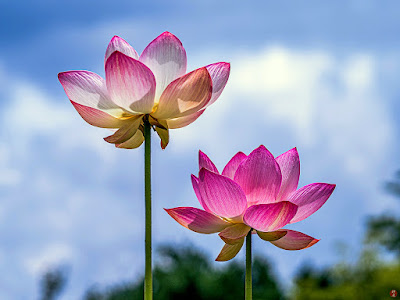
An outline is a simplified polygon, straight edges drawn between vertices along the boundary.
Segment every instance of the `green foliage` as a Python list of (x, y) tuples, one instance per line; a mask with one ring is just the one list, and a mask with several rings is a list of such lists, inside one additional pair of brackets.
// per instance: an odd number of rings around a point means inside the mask
[[(244, 299), (244, 266), (236, 262), (232, 262), (218, 268), (211, 267), (216, 263), (210, 263), (203, 254), (198, 251), (188, 247), (177, 249), (170, 246), (160, 248), (160, 256), (153, 273), (154, 277), (154, 299), (169, 300), (221, 300)], [(283, 294), (271, 272), (271, 268), (267, 261), (263, 259), (255, 258), (253, 265), (253, 300), (270, 299), (284, 299)], [(143, 299), (143, 279), (135, 284), (116, 286), (104, 292), (97, 291), (92, 289), (85, 296), (85, 300), (110, 300)]]
[(61, 292), (65, 285), (67, 280), (66, 269), (63, 267), (59, 267), (57, 268), (48, 270), (43, 276), (41, 280), (41, 300), (54, 300)]
[(377, 260), (376, 253), (366, 249), (356, 265), (341, 264), (321, 270), (317, 270), (310, 267), (303, 267), (296, 277), (294, 293), (293, 299), (300, 300), (319, 300), (323, 299), (330, 300), (353, 299), (357, 300), (380, 299), (389, 299), (390, 291), (394, 289), (400, 292), (400, 263), (387, 264), (381, 263)]

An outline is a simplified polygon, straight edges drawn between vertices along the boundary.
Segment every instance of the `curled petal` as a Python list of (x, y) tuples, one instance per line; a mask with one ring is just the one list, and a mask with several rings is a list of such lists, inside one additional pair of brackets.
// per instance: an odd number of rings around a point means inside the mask
[(110, 113), (116, 116), (122, 115), (123, 110), (116, 105), (109, 97), (104, 79), (95, 73), (87, 71), (69, 71), (60, 73), (58, 75), (59, 80), (63, 87), (70, 101), (89, 107), (105, 111), (110, 109)]
[(164, 128), (156, 126), (155, 129), (157, 133), (160, 138), (161, 142), (161, 148), (164, 149), (165, 149), (169, 142), (169, 130), (166, 128)]
[(279, 193), (276, 200), (286, 200), (289, 195), (296, 191), (298, 184), (300, 173), (300, 162), (298, 153), (296, 148), (294, 148), (282, 154), (276, 158), (277, 163), (279, 164), (282, 175), (282, 181)]
[(225, 62), (221, 62), (212, 64), (206, 66), (207, 69), (210, 74), (212, 81), (213, 87), (212, 92), (212, 96), (210, 100), (207, 105), (207, 107), (214, 103), (219, 97), (227, 83), (229, 77), (230, 71), (230, 64)]
[(120, 144), (115, 144), (115, 145), (117, 148), (132, 149), (138, 148), (143, 142), (144, 141), (144, 137), (142, 132), (141, 130), (137, 130), (135, 134), (128, 140), (127, 141)]
[(154, 76), (150, 69), (142, 63), (120, 52), (114, 51), (107, 60), (105, 67), (107, 88), (110, 94), (111, 99), (120, 106), (128, 111), (142, 113), (146, 114), (152, 111), (154, 104), (155, 89), (156, 85)]
[(246, 211), (243, 218), (245, 224), (257, 230), (265, 232), (270, 231), (274, 231), (281, 228), (290, 222), (290, 221), (295, 215), (297, 211), (297, 205), (287, 201), (283, 201), (275, 203), (254, 205), (249, 207)]
[(104, 139), (106, 142), (114, 144), (120, 144), (127, 141), (128, 140), (136, 133), (142, 120), (142, 117), (134, 117), (134, 119), (127, 123), (119, 129), (112, 135), (105, 138)]
[(318, 242), (319, 240), (300, 232), (291, 230), (284, 230), (288, 233), (279, 239), (274, 241), (271, 241), (271, 243), (280, 248), (287, 250), (299, 250), (308, 248), (312, 246)]
[(233, 180), (240, 185), (246, 195), (249, 205), (275, 202), (275, 200), (280, 188), (282, 177), (280, 169), (278, 164), (275, 160), (273, 156), (264, 146), (261, 146), (252, 151), (248, 157), (244, 159), (237, 169)]
[(106, 50), (105, 59), (105, 64), (109, 57), (113, 52), (118, 51), (124, 54), (137, 60), (139, 59), (139, 56), (135, 49), (127, 42), (123, 39), (117, 36), (114, 36), (111, 40)]
[(247, 235), (251, 228), (248, 226), (242, 223), (237, 223), (226, 228), (222, 231), (219, 234), (220, 237), (225, 243), (230, 244), (234, 244), (239, 243), (241, 239), (242, 239)]
[(324, 203), (325, 203), (335, 189), (336, 185), (332, 184), (322, 183), (314, 183), (305, 186), (299, 189), (288, 198), (288, 201), (295, 203), (299, 207), (295, 217), (291, 221), (290, 223), (298, 222), (308, 217), (316, 211), (321, 208)]
[(212, 82), (209, 74), (206, 68), (200, 68), (185, 75), (175, 80), (168, 85), (162, 94), (159, 101), (157, 109), (152, 115), (158, 119), (170, 119), (187, 116), (197, 112), (203, 108), (207, 104), (210, 99), (212, 91)]
[(237, 152), (239, 153), (235, 154), (225, 167), (223, 170), (222, 175), (226, 176), (231, 179), (233, 180), (237, 169), (240, 164), (247, 156), (242, 152)]
[(193, 231), (200, 233), (209, 234), (219, 232), (228, 226), (229, 226), (229, 223), (214, 215), (202, 210), (196, 208), (190, 207), (177, 207), (179, 208), (166, 209), (165, 208), (166, 212), (180, 224), (185, 227)]
[(142, 62), (151, 69), (155, 77), (157, 85), (156, 94), (156, 102), (157, 102), (165, 88), (174, 80), (180, 77), (186, 73), (187, 61), (186, 52), (182, 45), (181, 41), (174, 35), (168, 32), (164, 32), (150, 43), (144, 50), (139, 59)]
[(85, 106), (75, 102), (71, 101), (74, 107), (83, 119), (88, 123), (94, 126), (104, 128), (118, 128), (124, 125), (127, 122), (119, 119), (105, 112), (91, 107)]
[(173, 129), (181, 128), (186, 126), (190, 124), (196, 120), (203, 114), (205, 110), (201, 110), (201, 111), (196, 112), (187, 116), (183, 117), (176, 118), (170, 119), (167, 120), (168, 128)]
[(266, 241), (275, 241), (281, 238), (287, 234), (287, 230), (277, 230), (279, 231), (265, 232), (257, 231), (258, 236), (262, 239)]
[(203, 167), (204, 168), (215, 173), (219, 174), (219, 172), (215, 165), (214, 164), (205, 153), (203, 153), (200, 149), (199, 152), (199, 169), (200, 171)]
[(239, 216), (243, 213), (247, 206), (246, 197), (238, 184), (226, 177), (212, 172), (204, 168), (200, 170), (199, 177), (199, 189), (202, 200), (205, 204), (214, 214), (227, 218), (234, 218)]
[(199, 180), (196, 176), (192, 174), (191, 177), (192, 185), (196, 195), (201, 205), (204, 209), (206, 211), (212, 213), (210, 209), (207, 206), (202, 199), (200, 192), (199, 185)]
[(240, 242), (230, 245), (232, 244), (225, 244), (221, 251), (216, 259), (216, 261), (228, 261), (235, 257), (241, 249), (243, 245), (244, 241), (244, 238), (243, 238), (238, 241)]

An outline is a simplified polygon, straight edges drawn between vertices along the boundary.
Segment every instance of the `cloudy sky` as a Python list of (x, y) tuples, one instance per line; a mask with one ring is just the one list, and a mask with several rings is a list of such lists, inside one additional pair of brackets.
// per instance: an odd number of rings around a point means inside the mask
[[(155, 134), (153, 148), (154, 244), (174, 243), (178, 246), (189, 242), (215, 259), (223, 244), (216, 235), (195, 234), (177, 224), (163, 211), (162, 207), (199, 206), (190, 182), (190, 174), (197, 172), (197, 150), (202, 149), (221, 169), (238, 150), (247, 153), (263, 143), (275, 156), (296, 146), (301, 158), (300, 186), (315, 182), (337, 183), (337, 189), (319, 212), (292, 227), (321, 239), (317, 245), (304, 251), (292, 252), (282, 250), (259, 240), (255, 241), (254, 252), (272, 259), (276, 272), (287, 286), (298, 267), (307, 262), (320, 266), (328, 265), (338, 260), (338, 244), (348, 244), (349, 260), (354, 259), (361, 248), (366, 217), (383, 212), (399, 210), (398, 201), (383, 192), (382, 186), (400, 166), (399, 117), (400, 40), (398, 36), (400, 4), (396, 1), (376, 1), (362, 0), (321, 2), (313, 1), (283, 4), (272, 1), (254, 1), (232, 5), (230, 1), (203, 1), (195, 3), (184, 1), (97, 1), (95, 6), (87, 1), (34, 1), (0, 2), (0, 230), (0, 273), (0, 299), (26, 299), (27, 295), (38, 295), (38, 279), (46, 268), (67, 263), (70, 267), (68, 288), (62, 299), (77, 299), (92, 285), (105, 285), (138, 278), (144, 266), (143, 149), (120, 150), (102, 140), (110, 132), (87, 125), (74, 110), (57, 79), (57, 72), (69, 70), (90, 70), (104, 76), (103, 60), (106, 47), (113, 35), (120, 35), (141, 52), (148, 43), (164, 31), (170, 31), (180, 38), (187, 51), (189, 70), (220, 61), (231, 62), (231, 76), (221, 97), (192, 125), (172, 132), (170, 145), (162, 152)], [(242, 252), (235, 260), (244, 260)]]

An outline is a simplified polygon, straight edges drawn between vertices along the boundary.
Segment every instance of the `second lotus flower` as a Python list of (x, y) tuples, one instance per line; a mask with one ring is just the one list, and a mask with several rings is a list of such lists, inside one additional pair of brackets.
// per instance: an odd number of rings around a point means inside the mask
[(164, 149), (169, 141), (169, 129), (184, 127), (197, 119), (209, 105), (215, 102), (222, 92), (228, 79), (230, 71), (229, 63), (221, 62), (208, 65), (186, 74), (187, 59), (185, 50), (179, 39), (169, 32), (164, 32), (149, 44), (140, 56), (131, 45), (121, 38), (116, 36), (111, 40), (106, 51), (105, 60), (105, 80), (97, 74), (87, 71), (71, 71), (59, 73), (59, 79), (67, 95), (77, 111), (85, 121), (94, 126), (105, 128), (118, 129), (114, 134), (105, 138), (107, 142), (114, 144), (118, 147), (131, 149), (139, 147), (143, 142), (143, 122), (148, 120), (161, 138), (161, 145)]
[(257, 233), (260, 238), (286, 250), (298, 250), (307, 248), (320, 241), (301, 232), (281, 228), (285, 225), (298, 222), (308, 217), (320, 208), (328, 200), (336, 185), (324, 183), (312, 183), (297, 190), (300, 172), (300, 165), (298, 153), (296, 148), (290, 150), (275, 158), (263, 145), (251, 152), (248, 156), (241, 152), (237, 153), (226, 165), (221, 174), (210, 159), (203, 153), (199, 152), (199, 177), (192, 175), (192, 184), (197, 197), (204, 210), (192, 207), (179, 207), (166, 210), (168, 214), (183, 226), (195, 232), (208, 234), (218, 232), (225, 244), (216, 261), (226, 261), (232, 259), (240, 250), (248, 232)]

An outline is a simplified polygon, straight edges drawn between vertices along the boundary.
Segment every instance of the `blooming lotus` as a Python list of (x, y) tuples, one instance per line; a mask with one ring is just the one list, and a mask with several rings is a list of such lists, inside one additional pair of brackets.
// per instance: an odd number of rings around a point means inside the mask
[(184, 227), (199, 233), (209, 234), (218, 232), (225, 244), (216, 261), (226, 261), (232, 259), (241, 249), (248, 232), (257, 233), (260, 238), (280, 248), (288, 250), (298, 250), (307, 248), (318, 242), (319, 240), (300, 232), (283, 228), (286, 225), (301, 221), (308, 217), (320, 208), (328, 200), (336, 185), (324, 183), (312, 183), (297, 190), (300, 172), (300, 165), (298, 151), (294, 148), (275, 158), (263, 145), (251, 152), (248, 156), (241, 152), (237, 153), (228, 163), (220, 174), (213, 162), (203, 153), (199, 151), (199, 164), (200, 170), (198, 178), (192, 174), (192, 182), (195, 193), (204, 210), (192, 207), (179, 207), (166, 210), (168, 214)]
[(208, 106), (215, 102), (222, 92), (228, 79), (230, 71), (230, 64), (223, 62), (211, 64), (186, 74), (187, 61), (185, 49), (179, 39), (169, 32), (164, 32), (150, 43), (139, 56), (133, 47), (120, 37), (114, 36), (108, 46), (105, 57), (105, 80), (97, 74), (87, 71), (73, 71), (63, 72), (58, 75), (60, 81), (66, 93), (74, 107), (85, 121), (96, 127), (116, 129), (115, 133), (105, 138), (107, 142), (114, 144), (119, 148), (126, 148), (131, 149), (139, 147), (144, 141), (143, 128), (144, 122), (148, 121), (157, 132), (161, 139), (161, 145), (163, 149), (167, 146), (169, 139), (169, 129), (181, 128), (195, 121), (204, 111)]

